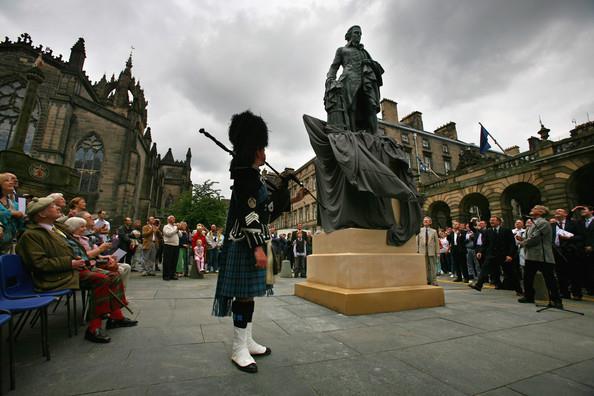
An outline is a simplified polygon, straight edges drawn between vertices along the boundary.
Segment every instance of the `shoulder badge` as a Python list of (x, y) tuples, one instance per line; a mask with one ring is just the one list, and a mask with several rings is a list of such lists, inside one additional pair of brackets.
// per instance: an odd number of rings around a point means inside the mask
[(249, 207), (249, 208), (253, 209), (257, 206), (257, 202), (255, 198), (254, 197), (250, 197), (247, 202)]

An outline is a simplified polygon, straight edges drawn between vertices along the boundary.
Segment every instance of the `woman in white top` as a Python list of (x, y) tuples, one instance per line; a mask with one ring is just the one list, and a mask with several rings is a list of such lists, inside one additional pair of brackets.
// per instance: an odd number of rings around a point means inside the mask
[(439, 231), (439, 235), (440, 251), (439, 249), (440, 257), (440, 263), (441, 269), (444, 274), (449, 273), (451, 274), (451, 258), (449, 252), (449, 242), (446, 235), (445, 231)]

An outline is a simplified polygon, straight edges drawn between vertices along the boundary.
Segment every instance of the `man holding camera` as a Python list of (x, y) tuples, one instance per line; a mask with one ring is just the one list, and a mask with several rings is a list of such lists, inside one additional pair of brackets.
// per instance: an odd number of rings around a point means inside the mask
[(174, 216), (170, 215), (167, 219), (167, 223), (163, 228), (164, 251), (163, 252), (163, 273), (162, 271), (163, 280), (169, 281), (178, 279), (175, 273), (179, 254), (179, 238), (178, 225)]

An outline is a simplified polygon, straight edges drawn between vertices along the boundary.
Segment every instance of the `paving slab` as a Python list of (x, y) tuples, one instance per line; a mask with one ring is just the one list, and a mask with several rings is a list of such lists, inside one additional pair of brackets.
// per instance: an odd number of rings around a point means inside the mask
[(424, 373), (388, 354), (376, 354), (335, 361), (327, 361), (306, 365), (297, 366), (294, 370), (296, 376), (311, 386), (317, 395), (336, 395), (339, 388), (341, 395), (429, 395), (463, 395), (463, 393)]
[(565, 395), (588, 396), (592, 396), (594, 393), (594, 388), (577, 383), (567, 378), (550, 373), (545, 373), (509, 385), (510, 388), (521, 393), (521, 394), (529, 396), (552, 396)]
[(594, 359), (590, 359), (585, 361), (567, 366), (553, 371), (553, 373), (557, 374), (566, 378), (572, 379), (574, 381), (594, 388)]
[(550, 323), (544, 323), (536, 325), (529, 325), (521, 327), (492, 332), (485, 334), (486, 338), (551, 357), (568, 362), (577, 362), (594, 357), (594, 338), (584, 336), (576, 332), (574, 328), (566, 327), (563, 331)]
[(424, 372), (429, 373), (444, 382), (466, 393), (475, 394), (506, 385), (512, 382), (564, 366), (565, 362), (512, 346), (487, 338), (482, 334), (423, 345), (410, 347), (392, 352), (395, 357), (402, 360)]
[[(254, 319), (254, 338), (272, 349), (272, 355), (258, 359), (259, 373), (251, 375), (238, 371), (230, 361), (233, 330), (231, 317), (212, 317), (211, 312), (217, 274), (209, 274), (203, 279), (182, 279), (176, 282), (166, 282), (157, 277), (142, 277), (133, 273), (126, 293), (140, 325), (130, 328), (107, 330), (113, 341), (105, 345), (84, 341), (82, 326), (77, 337), (68, 338), (65, 327), (65, 307), (62, 303), (56, 313), (49, 316), (51, 362), (41, 357), (38, 325), (32, 329), (26, 326), (16, 346), (17, 389), (14, 395), (198, 395), (205, 394), (228, 395), (417, 395), (484, 394), (494, 396), (553, 393), (562, 395), (583, 394), (594, 387), (594, 303), (567, 301), (566, 307), (586, 313), (583, 317), (555, 310), (537, 313), (534, 305), (518, 304), (513, 292), (488, 289), (478, 294), (465, 285), (444, 283), (446, 306), (402, 312), (352, 316), (345, 316), (292, 295), (294, 285), (302, 280), (278, 278), (273, 297), (257, 298)], [(2, 373), (6, 392), (8, 373)]]

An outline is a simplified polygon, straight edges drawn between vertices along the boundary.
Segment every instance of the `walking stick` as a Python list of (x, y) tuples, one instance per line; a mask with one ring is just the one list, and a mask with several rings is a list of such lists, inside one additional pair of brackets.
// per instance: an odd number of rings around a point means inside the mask
[(134, 314), (132, 310), (128, 307), (128, 305), (123, 302), (112, 290), (108, 289), (108, 291), (115, 300), (131, 314)]

